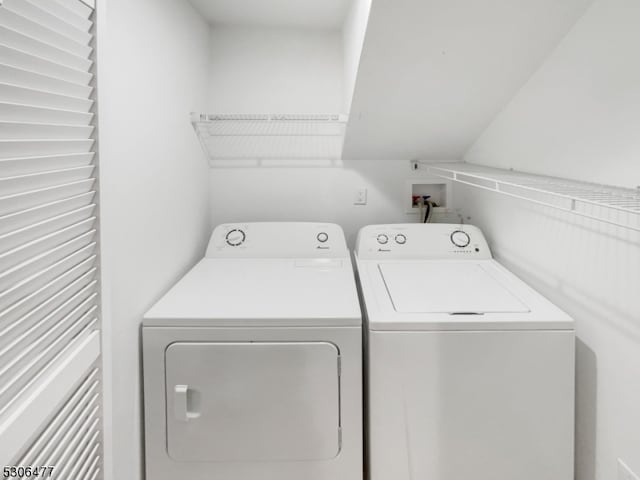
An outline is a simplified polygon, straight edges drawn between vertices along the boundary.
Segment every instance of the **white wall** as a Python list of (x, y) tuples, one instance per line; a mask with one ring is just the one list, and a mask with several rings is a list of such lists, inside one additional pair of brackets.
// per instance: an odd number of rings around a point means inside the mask
[[(577, 322), (577, 480), (611, 480), (616, 478), (616, 460), (621, 458), (640, 475), (640, 234), (463, 186), (455, 186), (456, 201), (487, 234), (495, 254), (508, 267), (573, 316)], [(640, 3), (636, 0), (598, 0), (465, 156), (468, 161), (540, 173), (632, 187), (640, 184), (640, 57), (637, 52), (640, 41)]]
[[(416, 222), (417, 216), (405, 213), (407, 192), (406, 180), (423, 174), (410, 171), (409, 162), (376, 160), (372, 161), (345, 161), (343, 167), (327, 168), (220, 168), (212, 169), (210, 178), (211, 220), (214, 225), (227, 222), (270, 221), (310, 221), (338, 223), (345, 231), (349, 244), (353, 246), (358, 229), (363, 226), (375, 223)], [(368, 205), (353, 205), (355, 190), (365, 187), (368, 191)]]
[(101, 208), (104, 323), (105, 327), (106, 479), (141, 479), (142, 461), (141, 439), (140, 324), (143, 313), (202, 255), (209, 230), (207, 177), (208, 167), (189, 123), (189, 111), (202, 109), (206, 102), (208, 67), (209, 29), (184, 0), (99, 0), (99, 67)]
[(235, 27), (213, 26), (211, 32), (211, 56), (209, 90), (209, 113), (337, 113), (341, 111), (342, 103), (343, 63), (341, 36), (340, 31), (324, 30), (302, 30), (281, 28)]
[(640, 184), (640, 170), (638, 156), (640, 152), (640, 59), (638, 48), (640, 41), (640, 3), (636, 0), (598, 0), (558, 47), (469, 150), (466, 154), (467, 161), (506, 167), (634, 188)]
[(349, 113), (350, 111), (361, 55), (366, 33), (371, 5), (371, 0), (353, 0), (344, 23), (342, 33), (344, 64), (344, 78), (343, 89), (344, 87), (342, 113)]

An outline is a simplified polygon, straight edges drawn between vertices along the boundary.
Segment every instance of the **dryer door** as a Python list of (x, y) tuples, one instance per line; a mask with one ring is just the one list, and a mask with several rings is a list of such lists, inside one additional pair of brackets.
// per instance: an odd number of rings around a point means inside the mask
[(339, 353), (335, 345), (325, 342), (235, 342), (178, 342), (170, 345), (165, 352), (166, 381), (167, 447), (169, 456), (177, 461), (211, 462), (309, 460), (334, 458), (340, 450)]

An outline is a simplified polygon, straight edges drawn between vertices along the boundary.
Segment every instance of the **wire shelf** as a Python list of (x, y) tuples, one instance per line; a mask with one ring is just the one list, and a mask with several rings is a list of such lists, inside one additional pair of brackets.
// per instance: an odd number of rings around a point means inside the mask
[(192, 113), (191, 122), (204, 150), (213, 166), (216, 161), (243, 160), (337, 160), (341, 158), (347, 116), (335, 114), (327, 115), (320, 114), (310, 115), (279, 115), (257, 114), (244, 115), (228, 114), (204, 114)]
[(443, 164), (424, 164), (429, 174), (464, 184), (569, 212), (598, 221), (630, 229), (636, 231), (640, 231), (640, 190), (608, 186), (599, 184), (575, 181), (562, 178), (531, 174), (465, 163), (447, 163)]

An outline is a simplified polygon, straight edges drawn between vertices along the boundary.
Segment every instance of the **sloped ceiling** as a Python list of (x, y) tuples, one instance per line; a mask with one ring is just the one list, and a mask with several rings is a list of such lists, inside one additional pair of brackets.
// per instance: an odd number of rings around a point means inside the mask
[(352, 102), (343, 155), (345, 159), (458, 159), (537, 69), (593, 1), (585, 0), (373, 0)]

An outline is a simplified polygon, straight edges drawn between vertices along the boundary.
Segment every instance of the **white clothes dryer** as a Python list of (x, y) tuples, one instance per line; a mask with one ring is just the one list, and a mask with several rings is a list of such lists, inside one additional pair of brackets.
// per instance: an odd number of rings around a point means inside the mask
[(366, 318), (366, 348), (368, 444), (368, 467), (371, 480), (461, 480), (573, 480), (574, 444), (574, 321), (493, 259), (481, 230), (470, 225), (408, 224), (367, 226), (358, 233), (356, 261)]
[(362, 409), (361, 314), (350, 258), (341, 227), (333, 224), (299, 223), (222, 224), (213, 231), (205, 257), (144, 316), (142, 332), (143, 340), (146, 468), (148, 480), (188, 479), (193, 480), (355, 480), (362, 478)]

